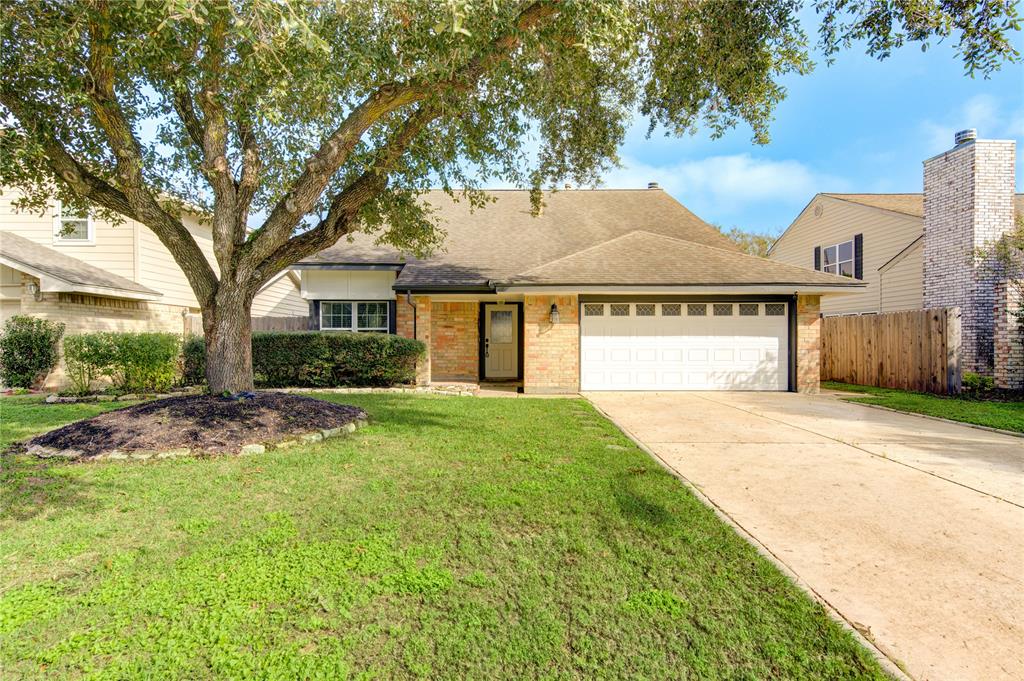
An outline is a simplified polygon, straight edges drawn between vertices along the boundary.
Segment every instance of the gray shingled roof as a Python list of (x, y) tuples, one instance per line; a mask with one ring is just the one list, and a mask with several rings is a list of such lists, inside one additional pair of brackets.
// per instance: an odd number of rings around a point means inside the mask
[(764, 259), (736, 251), (638, 230), (511, 277), (509, 284), (522, 285), (646, 285), (654, 286), (779, 285), (846, 287), (861, 283), (842, 277)]
[(442, 251), (423, 260), (407, 259), (395, 250), (376, 246), (369, 235), (357, 234), (299, 263), (304, 266), (405, 264), (395, 283), (395, 289), (489, 289), (496, 285), (745, 285), (767, 284), (836, 287), (858, 286), (858, 282), (743, 254), (736, 245), (662, 190), (569, 190), (545, 194), (542, 214), (533, 216), (528, 191), (508, 190), (490, 192), (496, 201), (474, 212), (466, 201), (456, 202), (439, 190), (427, 193), (422, 199), (434, 209), (445, 237)]
[(74, 287), (87, 287), (93, 289), (110, 289), (110, 295), (116, 297), (118, 293), (130, 293), (156, 297), (162, 294), (127, 278), (117, 275), (88, 263), (9, 232), (1, 232), (0, 237), (0, 251), (5, 259), (21, 265), (34, 271), (60, 280)]

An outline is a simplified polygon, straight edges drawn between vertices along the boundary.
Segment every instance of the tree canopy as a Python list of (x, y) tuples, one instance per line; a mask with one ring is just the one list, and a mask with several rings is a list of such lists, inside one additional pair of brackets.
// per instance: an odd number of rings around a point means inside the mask
[[(804, 0), (258, 0), (8, 0), (0, 5), (0, 115), (4, 122), (0, 184), (24, 191), (23, 207), (39, 209), (55, 197), (73, 206), (127, 216), (146, 224), (168, 248), (188, 277), (213, 332), (215, 310), (247, 306), (260, 286), (282, 269), (358, 228), (407, 251), (430, 250), (441, 238), (416, 194), (431, 185), (464, 192), (475, 205), (485, 201), (478, 189), (495, 181), (534, 189), (562, 183), (593, 184), (612, 164), (634, 111), (674, 136), (704, 130), (716, 137), (743, 121), (758, 142), (766, 142), (774, 108), (784, 97), (783, 76), (811, 71), (810, 45), (799, 19)], [(905, 43), (951, 38), (968, 71), (985, 74), (1018, 57), (1008, 37), (1020, 27), (1015, 0), (814, 0), (813, 7), (822, 20), (818, 44), (827, 56), (856, 42), (881, 59)], [(207, 262), (179, 218), (186, 203), (203, 211), (212, 225), (217, 271)]]

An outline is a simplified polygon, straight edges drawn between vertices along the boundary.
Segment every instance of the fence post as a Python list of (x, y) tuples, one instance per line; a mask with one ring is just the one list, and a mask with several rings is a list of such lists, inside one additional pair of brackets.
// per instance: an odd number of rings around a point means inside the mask
[(962, 387), (962, 379), (960, 363), (961, 351), (961, 311), (959, 307), (945, 309), (946, 323), (946, 392), (953, 395), (958, 394)]

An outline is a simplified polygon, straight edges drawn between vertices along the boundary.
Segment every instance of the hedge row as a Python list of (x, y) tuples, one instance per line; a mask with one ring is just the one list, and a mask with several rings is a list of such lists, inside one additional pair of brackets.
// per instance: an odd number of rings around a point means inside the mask
[(178, 335), (170, 333), (148, 332), (95, 332), (69, 336), (64, 340), (64, 357), (67, 374), (74, 391), (79, 394), (88, 393), (97, 378), (106, 377), (122, 392), (161, 392), (168, 389), (178, 381), (178, 362), (181, 351), (181, 341)]
[[(252, 335), (253, 372), (256, 385), (260, 387), (301, 387), (380, 386), (414, 382), (416, 361), (426, 349), (422, 342), (400, 336), (372, 333), (326, 332), (259, 332)], [(205, 380), (205, 349), (202, 337), (191, 337), (184, 343), (184, 383), (201, 385)]]
[(66, 327), (63, 323), (29, 317), (24, 315), (14, 315), (7, 320), (0, 335), (0, 383), (8, 387), (23, 388), (32, 388), (45, 377), (56, 366), (59, 358), (58, 345)]

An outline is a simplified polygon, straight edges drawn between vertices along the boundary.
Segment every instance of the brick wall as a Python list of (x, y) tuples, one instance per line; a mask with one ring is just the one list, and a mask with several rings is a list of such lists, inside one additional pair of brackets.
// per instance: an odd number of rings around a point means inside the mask
[(1013, 313), (1021, 311), (1022, 301), (1020, 283), (1016, 286), (1006, 281), (1000, 281), (995, 287), (993, 311), (994, 325), (994, 379), (997, 387), (1012, 390), (1024, 390), (1024, 335), (1023, 322)]
[[(184, 325), (183, 312), (188, 312), (189, 308), (151, 302), (93, 296), (84, 294), (51, 292), (43, 294), (38, 302), (26, 289), (26, 284), (31, 281), (38, 285), (38, 279), (23, 274), (19, 314), (65, 323), (65, 336), (98, 331), (183, 333)], [(45, 379), (44, 387), (55, 390), (68, 384), (62, 361), (60, 365)]]
[[(579, 333), (578, 298), (574, 295), (561, 296), (525, 296), (523, 309), (524, 321), (524, 393), (576, 393), (579, 388)], [(550, 323), (550, 310), (553, 303), (558, 306), (560, 320), (558, 324)]]
[(995, 302), (995, 281), (973, 257), (974, 250), (998, 238), (1013, 226), (1015, 141), (975, 140), (924, 162), (924, 197), (923, 304), (924, 308), (958, 306), (962, 309), (962, 370), (991, 375), (993, 370), (993, 306)]
[(477, 381), (479, 377), (479, 304), (475, 301), (468, 302), (433, 302), (431, 308), (431, 380), (435, 382), (440, 381)]
[(796, 388), (799, 393), (817, 393), (820, 388), (820, 333), (821, 329), (820, 306), (820, 296), (812, 295), (802, 295), (797, 297), (797, 348), (796, 359), (797, 365)]

